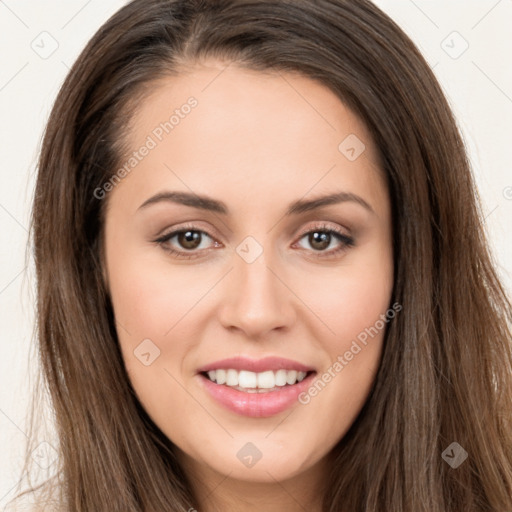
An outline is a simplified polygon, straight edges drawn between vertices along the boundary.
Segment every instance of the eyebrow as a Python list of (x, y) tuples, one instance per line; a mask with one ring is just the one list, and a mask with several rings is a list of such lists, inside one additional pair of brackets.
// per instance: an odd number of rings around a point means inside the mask
[[(205, 196), (201, 196), (193, 193), (173, 191), (163, 191), (147, 199), (138, 209), (144, 209), (151, 205), (163, 202), (170, 202), (225, 215), (229, 215), (229, 210), (224, 202)], [(286, 213), (287, 216), (300, 214), (306, 212), (325, 206), (337, 204), (345, 202), (355, 202), (374, 214), (376, 213), (369, 203), (359, 196), (349, 192), (342, 192), (326, 195), (310, 200), (300, 199), (290, 204)]]

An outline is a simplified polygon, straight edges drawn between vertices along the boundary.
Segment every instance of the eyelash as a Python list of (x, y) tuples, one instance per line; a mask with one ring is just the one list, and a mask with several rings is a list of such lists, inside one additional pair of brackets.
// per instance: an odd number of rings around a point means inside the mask
[[(334, 235), (341, 244), (337, 249), (326, 251), (312, 251), (316, 253), (315, 257), (322, 258), (332, 258), (345, 251), (349, 248), (355, 245), (354, 239), (338, 230), (323, 224), (314, 226), (300, 235), (299, 240), (312, 233), (319, 232)], [(176, 250), (165, 244), (177, 235), (190, 231), (206, 235), (213, 240), (213, 237), (203, 230), (197, 228), (193, 225), (186, 225), (177, 230), (173, 231), (158, 238), (154, 242), (159, 244), (166, 252), (177, 258), (184, 259), (192, 259), (202, 256), (195, 250), (189, 252)]]

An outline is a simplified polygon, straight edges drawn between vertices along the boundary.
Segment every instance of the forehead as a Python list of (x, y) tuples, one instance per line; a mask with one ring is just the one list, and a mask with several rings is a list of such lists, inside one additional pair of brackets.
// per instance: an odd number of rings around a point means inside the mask
[[(213, 62), (188, 68), (176, 76), (170, 76), (150, 84), (150, 92), (138, 105), (129, 125), (126, 137), (128, 151), (120, 165), (131, 163), (127, 166), (129, 173), (113, 193), (140, 202), (150, 195), (165, 189), (196, 191), (217, 197), (226, 195), (242, 209), (256, 202), (261, 206), (277, 196), (293, 200), (307, 195), (348, 188), (353, 192), (373, 196), (374, 201), (382, 200), (383, 183), (376, 149), (365, 125), (334, 93), (320, 83), (296, 73), (254, 71), (236, 66)], [(144, 157), (131, 155), (148, 146)]]

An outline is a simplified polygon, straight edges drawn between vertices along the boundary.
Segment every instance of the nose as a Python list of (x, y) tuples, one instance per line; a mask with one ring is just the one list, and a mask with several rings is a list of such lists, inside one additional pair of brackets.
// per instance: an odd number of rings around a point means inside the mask
[(219, 314), (220, 323), (227, 329), (242, 331), (247, 338), (255, 339), (262, 338), (272, 331), (277, 330), (285, 330), (293, 325), (296, 317), (294, 303), (294, 295), (287, 286), (285, 275), (276, 268), (275, 263), (271, 268), (265, 251), (254, 261), (249, 263), (234, 253), (234, 267), (225, 280)]

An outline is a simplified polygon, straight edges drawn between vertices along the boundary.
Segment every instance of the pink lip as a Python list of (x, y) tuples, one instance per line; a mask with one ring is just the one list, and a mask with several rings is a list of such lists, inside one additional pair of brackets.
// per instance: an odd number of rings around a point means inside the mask
[(207, 372), (211, 370), (224, 369), (234, 369), (239, 371), (244, 370), (255, 372), (255, 373), (262, 372), (269, 370), (276, 371), (282, 369), (308, 372), (316, 370), (315, 369), (292, 360), (278, 357), (267, 357), (256, 360), (240, 356), (221, 360), (206, 365), (198, 369), (198, 373)]
[[(281, 413), (293, 405), (298, 403), (298, 396), (310, 386), (317, 372), (312, 372), (301, 381), (293, 385), (286, 385), (276, 391), (270, 391), (262, 393), (251, 393), (240, 391), (225, 385), (219, 385), (209, 380), (206, 376), (199, 374), (200, 384), (210, 396), (220, 404), (232, 412), (249, 417), (259, 418), (268, 417)], [(215, 367), (219, 368), (223, 365)], [(265, 369), (269, 369), (267, 365)]]

